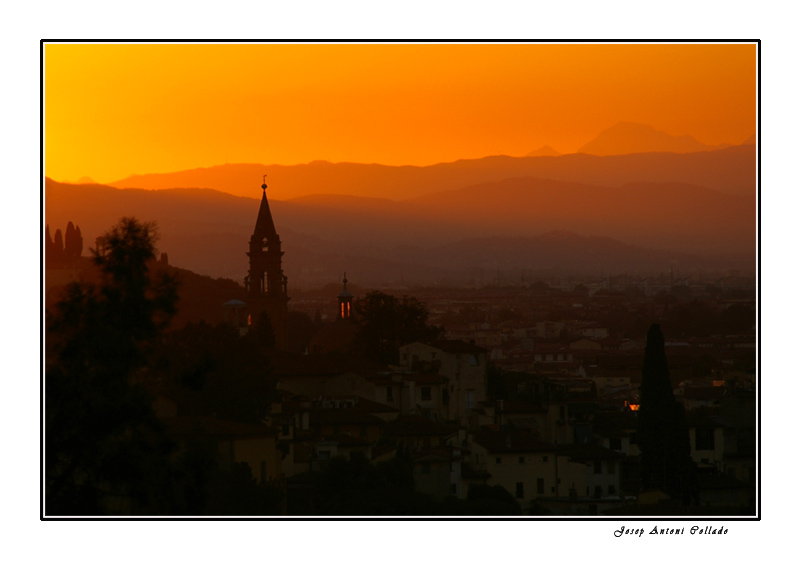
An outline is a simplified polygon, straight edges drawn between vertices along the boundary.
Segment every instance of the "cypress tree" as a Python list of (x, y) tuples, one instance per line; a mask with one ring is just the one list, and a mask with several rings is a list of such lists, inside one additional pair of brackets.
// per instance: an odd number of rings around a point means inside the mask
[(49, 229), (49, 225), (46, 225), (45, 236), (45, 259), (47, 263), (51, 262), (55, 248), (55, 244), (54, 243)]
[(64, 246), (62, 234), (60, 229), (57, 229), (54, 238), (54, 242), (53, 261), (60, 264), (63, 260), (64, 254)]
[(675, 400), (669, 376), (669, 370), (665, 352), (663, 335), (659, 324), (653, 324), (648, 331), (642, 375), (640, 406), (638, 414), (638, 443), (640, 450), (642, 485), (644, 489), (660, 489), (671, 497), (688, 503), (696, 491), (695, 466), (690, 456), (689, 435), (683, 406)]
[(79, 258), (82, 254), (83, 248), (83, 240), (81, 231), (79, 226), (76, 226), (75, 231), (75, 251), (74, 256)]
[(67, 259), (71, 259), (74, 255), (75, 247), (75, 229), (74, 225), (71, 221), (68, 222), (64, 238), (64, 254)]

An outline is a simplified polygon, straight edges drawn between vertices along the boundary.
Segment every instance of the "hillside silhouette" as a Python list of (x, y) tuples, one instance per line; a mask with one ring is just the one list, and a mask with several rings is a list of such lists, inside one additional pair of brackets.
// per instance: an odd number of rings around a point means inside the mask
[(315, 162), (291, 166), (254, 164), (230, 164), (162, 174), (135, 175), (112, 183), (114, 187), (147, 189), (196, 188), (212, 189), (239, 196), (256, 197), (260, 194), (252, 187), (254, 179), (267, 175), (270, 200), (294, 198), (307, 195), (331, 194), (374, 197), (401, 200), (476, 184), (518, 177), (536, 177), (610, 187), (639, 182), (661, 182), (690, 183), (734, 195), (754, 196), (756, 189), (756, 154), (754, 145), (741, 145), (717, 150), (686, 153), (656, 152), (606, 156), (583, 154), (537, 157), (494, 156), (425, 166), (392, 166), (373, 164)]
[(533, 178), (516, 178), (416, 198), (399, 204), (409, 205), (416, 217), (433, 220), (435, 216), (450, 213), (449, 227), (469, 229), (476, 235), (533, 235), (555, 230), (565, 230), (584, 235), (597, 235), (656, 249), (704, 254), (755, 251), (755, 201), (747, 198), (734, 197), (694, 185), (675, 183), (633, 183), (617, 188)]
[[(499, 238), (498, 255), (517, 244), (502, 239), (534, 238), (555, 231), (566, 231), (585, 238), (608, 238), (622, 245), (612, 249), (595, 246), (596, 258), (586, 266), (595, 271), (597, 260), (607, 259), (606, 269), (617, 267), (622, 271), (641, 270), (646, 263), (680, 260), (698, 268), (731, 268), (731, 258), (739, 264), (735, 268), (752, 269), (755, 252), (755, 201), (696, 186), (671, 183), (637, 183), (617, 188), (530, 178), (517, 178), (467, 187), (403, 201), (335, 195), (319, 195), (272, 201), (270, 206), (286, 250), (284, 266), (293, 286), (316, 286), (339, 277), (342, 270), (357, 271), (362, 282), (391, 283), (403, 278), (410, 280), (458, 279), (466, 268), (484, 266), (487, 256), (466, 247), (450, 246), (463, 255), (449, 259), (437, 252), (437, 248), (483, 238)], [(214, 277), (231, 278), (241, 283), (247, 268), (246, 249), (257, 207), (256, 200), (205, 189), (140, 190), (96, 185), (69, 185), (47, 180), (45, 196), (48, 223), (65, 223), (68, 219), (80, 223), (87, 247), (94, 247), (94, 238), (108, 228), (107, 217), (128, 213), (159, 224), (159, 251), (169, 252), (171, 265)], [(553, 266), (581, 268), (578, 247), (564, 246)], [(513, 257), (533, 267), (544, 249), (531, 249), (533, 258)], [(511, 266), (512, 258), (496, 259), (493, 268)], [(659, 255), (652, 260), (645, 259), (643, 251)]]

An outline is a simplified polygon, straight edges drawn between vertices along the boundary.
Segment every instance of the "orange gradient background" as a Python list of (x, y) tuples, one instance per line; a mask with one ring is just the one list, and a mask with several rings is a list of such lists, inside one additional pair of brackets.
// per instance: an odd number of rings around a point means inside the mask
[(60, 181), (75, 181), (85, 176), (104, 184), (135, 174), (168, 172), (231, 163), (295, 164), (318, 160), (405, 165), (421, 165), (501, 154), (520, 157), (546, 144), (563, 153), (574, 152), (604, 129), (623, 121), (647, 124), (673, 135), (690, 134), (703, 144), (740, 143), (756, 131), (757, 53), (755, 44), (52, 44), (44, 47), (45, 175)]

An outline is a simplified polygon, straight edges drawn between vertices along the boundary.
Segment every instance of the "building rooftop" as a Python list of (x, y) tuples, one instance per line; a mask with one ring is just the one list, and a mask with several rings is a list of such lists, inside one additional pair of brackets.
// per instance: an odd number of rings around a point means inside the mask
[(447, 436), (458, 432), (459, 427), (431, 420), (418, 415), (404, 415), (387, 424), (384, 429), (384, 435), (388, 437), (397, 436)]
[(483, 430), (472, 433), (473, 441), (484, 448), (493, 453), (543, 452), (556, 450), (557, 446), (542, 441), (527, 431), (520, 431), (500, 430), (496, 431), (488, 430)]
[(581, 462), (602, 459), (618, 459), (624, 457), (623, 454), (595, 444), (577, 444), (568, 446), (562, 447), (558, 454), (571, 458), (571, 460)]
[(449, 339), (436, 340), (422, 343), (451, 354), (479, 354), (486, 353), (487, 349), (478, 346), (474, 344), (459, 340)]
[(385, 421), (368, 412), (352, 407), (347, 407), (343, 408), (317, 409), (311, 410), (310, 419), (310, 425), (313, 427), (320, 425), (366, 424), (384, 424)]

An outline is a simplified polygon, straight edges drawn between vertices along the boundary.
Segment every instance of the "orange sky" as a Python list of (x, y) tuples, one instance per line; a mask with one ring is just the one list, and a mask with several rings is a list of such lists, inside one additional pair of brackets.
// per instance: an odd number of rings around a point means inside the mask
[(45, 174), (59, 181), (74, 181), (86, 175), (103, 184), (135, 174), (173, 171), (229, 163), (293, 164), (319, 160), (423, 165), (496, 154), (521, 156), (547, 143), (562, 153), (574, 152), (604, 129), (622, 121), (645, 123), (672, 134), (690, 134), (705, 144), (740, 143), (756, 130), (756, 45), (608, 44), (541, 45), (471, 44), (311, 44), (238, 45), (222, 44), (50, 44), (45, 46)]

